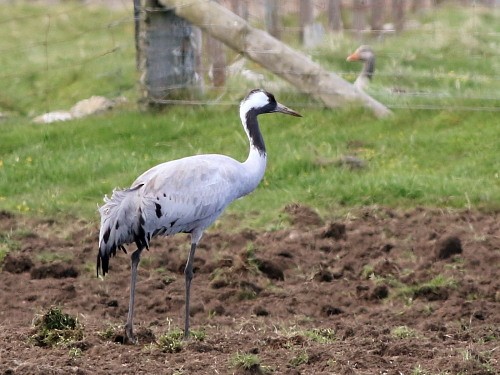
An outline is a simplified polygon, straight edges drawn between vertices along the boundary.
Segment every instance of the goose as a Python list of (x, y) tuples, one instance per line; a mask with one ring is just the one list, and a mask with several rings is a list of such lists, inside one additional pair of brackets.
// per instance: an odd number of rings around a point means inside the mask
[(361, 72), (358, 76), (353, 85), (360, 90), (365, 90), (372, 78), (374, 74), (375, 66), (375, 55), (371, 47), (366, 45), (362, 45), (346, 58), (348, 62), (356, 61), (363, 61), (363, 68)]
[(135, 180), (128, 190), (114, 190), (111, 197), (104, 196), (104, 204), (99, 209), (101, 221), (97, 259), (97, 275), (108, 273), (110, 257), (115, 256), (118, 248), (126, 253), (125, 245), (134, 243), (138, 248), (131, 254), (131, 269), (129, 306), (125, 329), (125, 342), (136, 343), (133, 327), (135, 290), (137, 275), (137, 270), (142, 251), (149, 248), (150, 241), (157, 236), (167, 236), (179, 233), (189, 233), (191, 238), (191, 245), (184, 271), (185, 279), (185, 305), (184, 338), (189, 338), (190, 316), (190, 289), (193, 276), (193, 262), (196, 248), (204, 232), (222, 213), (231, 202), (252, 192), (263, 178), (266, 167), (267, 152), (257, 119), (258, 115), (269, 113), (281, 113), (293, 116), (302, 117), (299, 113), (277, 102), (273, 94), (261, 89), (254, 89), (241, 101), (239, 112), (241, 121), (250, 144), (248, 158), (242, 163), (228, 156), (217, 154), (194, 155), (160, 164), (146, 171)]

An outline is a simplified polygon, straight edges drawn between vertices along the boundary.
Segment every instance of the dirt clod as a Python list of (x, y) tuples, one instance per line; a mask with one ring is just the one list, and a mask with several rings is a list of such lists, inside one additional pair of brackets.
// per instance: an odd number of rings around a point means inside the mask
[(346, 229), (346, 225), (342, 223), (329, 223), (322, 231), (321, 236), (324, 238), (332, 238), (336, 240), (346, 239), (347, 238)]
[(58, 279), (65, 278), (74, 278), (78, 277), (79, 273), (77, 269), (73, 266), (60, 263), (52, 263), (54, 264), (42, 265), (35, 267), (31, 270), (31, 278), (34, 279), (54, 278)]
[(462, 253), (462, 244), (460, 239), (456, 236), (450, 236), (437, 243), (437, 257), (440, 259), (446, 259), (451, 257), (454, 255)]
[(13, 255), (10, 253), (4, 258), (3, 265), (3, 269), (4, 271), (17, 274), (29, 271), (33, 266), (32, 260), (27, 256), (22, 254), (17, 256)]
[(282, 268), (277, 264), (273, 262), (268, 260), (258, 259), (257, 261), (259, 270), (270, 279), (275, 280), (284, 280), (284, 273)]

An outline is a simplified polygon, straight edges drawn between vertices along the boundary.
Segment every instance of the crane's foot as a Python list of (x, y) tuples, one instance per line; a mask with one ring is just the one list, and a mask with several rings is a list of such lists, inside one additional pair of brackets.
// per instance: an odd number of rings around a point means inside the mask
[(133, 333), (133, 329), (132, 325), (125, 324), (125, 333), (124, 340), (124, 344), (134, 345), (137, 344), (137, 339), (135, 335)]

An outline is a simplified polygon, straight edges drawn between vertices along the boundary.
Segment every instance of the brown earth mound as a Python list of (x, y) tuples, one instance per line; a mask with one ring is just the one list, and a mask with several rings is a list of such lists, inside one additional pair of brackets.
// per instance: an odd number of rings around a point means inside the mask
[[(161, 335), (183, 326), (184, 288), (183, 270), (190, 242), (184, 235), (155, 239), (149, 252), (144, 253), (139, 269), (136, 306), (136, 331), (139, 337), (139, 345), (123, 345), (121, 326), (126, 319), (129, 287), (129, 257), (121, 253), (111, 260), (109, 274), (104, 279), (96, 277), (95, 261), (98, 229), (96, 224), (30, 219), (4, 212), (0, 213), (0, 254), (4, 254), (0, 274), (0, 374), (387, 374), (493, 374), (499, 372), (500, 348), (500, 220), (498, 213), (418, 209), (405, 212), (380, 208), (366, 208), (335, 222), (326, 222), (309, 208), (293, 204), (286, 208), (291, 228), (269, 232), (244, 231), (230, 234), (212, 228), (204, 237), (195, 258), (195, 276), (193, 281), (191, 321), (193, 330), (206, 332), (203, 340), (191, 339), (170, 352), (158, 346)], [(76, 316), (83, 327), (83, 339), (50, 347), (38, 347), (32, 341), (34, 318), (52, 306), (59, 306), (64, 312)], [(245, 364), (241, 359), (250, 354), (260, 363)]]

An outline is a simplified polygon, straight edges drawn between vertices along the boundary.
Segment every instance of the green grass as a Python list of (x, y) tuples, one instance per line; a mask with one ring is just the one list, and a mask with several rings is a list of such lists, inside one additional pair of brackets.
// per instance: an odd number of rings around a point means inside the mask
[(237, 353), (231, 357), (231, 365), (235, 368), (240, 369), (244, 371), (248, 371), (254, 374), (259, 374), (266, 373), (265, 369), (266, 368), (262, 367), (260, 358), (256, 354), (246, 353)]
[[(495, 42), (493, 35), (500, 27), (490, 15), (476, 11), (473, 22), (466, 11), (449, 8), (424, 16), (420, 21), (432, 36), (437, 26), (443, 31), (438, 42), (416, 36), (413, 31), (372, 43), (380, 55), (377, 61), (377, 77), (371, 90), (378, 99), (399, 107), (403, 100), (408, 108), (396, 109), (393, 117), (378, 120), (365, 110), (352, 108), (333, 110), (321, 108), (302, 95), (291, 93), (276, 93), (278, 100), (303, 113), (302, 119), (278, 115), (261, 116), (261, 124), (269, 154), (268, 167), (264, 180), (253, 194), (232, 204), (228, 210), (234, 230), (242, 226), (272, 229), (287, 224), (281, 209), (293, 201), (316, 207), (324, 216), (341, 215), (354, 208), (367, 205), (381, 205), (395, 207), (433, 206), (456, 209), (473, 208), (496, 210), (500, 208), (500, 160), (498, 156), (498, 112), (457, 110), (453, 108), (466, 106), (491, 107), (493, 101), (486, 99), (467, 101), (462, 96), (498, 95), (498, 80), (482, 78), (498, 76), (499, 62), (493, 56)], [(132, 23), (127, 15), (85, 7), (78, 8), (79, 19), (73, 23), (67, 20), (74, 3), (58, 7), (60, 13), (28, 5), (2, 6), (2, 19), (9, 38), (0, 39), (0, 50), (11, 52), (0, 54), (2, 90), (0, 94), (0, 112), (10, 112), (11, 116), (0, 123), (0, 209), (34, 215), (69, 215), (93, 221), (98, 221), (97, 206), (114, 187), (126, 187), (143, 171), (163, 161), (199, 153), (222, 153), (244, 161), (249, 146), (239, 123), (237, 106), (174, 106), (161, 113), (145, 113), (129, 108), (81, 120), (43, 125), (32, 124), (29, 116), (49, 109), (68, 108), (78, 100), (99, 94), (111, 97), (124, 94), (134, 102), (136, 81)], [(357, 72), (361, 66), (345, 63), (343, 53), (356, 46), (347, 36), (321, 48), (314, 57), (334, 70)], [(431, 101), (447, 108), (438, 110), (411, 109), (425, 102), (422, 98), (383, 96), (394, 81), (410, 90), (448, 92), (447, 98)], [(354, 155), (366, 161), (366, 168), (354, 170), (339, 166), (336, 160), (345, 155)], [(22, 11), (27, 13), (23, 27), (7, 20)], [(456, 75), (469, 77), (458, 86)], [(50, 54), (42, 47), (49, 37)], [(396, 68), (404, 77), (393, 77)], [(19, 65), (21, 57), (31, 63)], [(415, 79), (433, 73), (436, 77)], [(236, 99), (234, 92), (229, 94), (231, 102)], [(467, 19), (459, 33), (453, 33)], [(115, 53), (102, 54), (116, 47)], [(50, 12), (50, 27), (46, 24)]]
[(416, 331), (406, 326), (397, 326), (391, 330), (391, 336), (398, 339), (407, 339), (414, 338), (417, 336)]
[(2, 87), (0, 94), (0, 111), (8, 111), (23, 115), (32, 116), (41, 112), (71, 107), (78, 101), (93, 95), (103, 95), (112, 96), (127, 95), (135, 90), (135, 49), (133, 39), (133, 15), (125, 10), (111, 11), (69, 1), (55, 7), (35, 6), (20, 2), (0, 5), (0, 23), (4, 37), (0, 38), (0, 65), (3, 69), (0, 73), (0, 83)]

